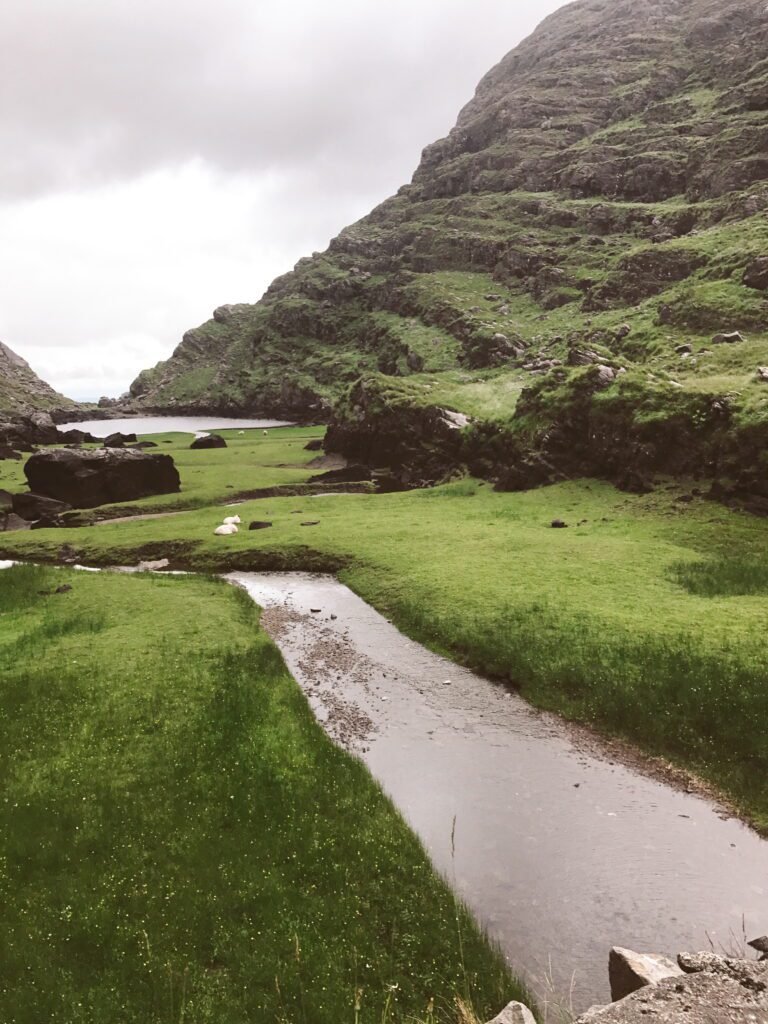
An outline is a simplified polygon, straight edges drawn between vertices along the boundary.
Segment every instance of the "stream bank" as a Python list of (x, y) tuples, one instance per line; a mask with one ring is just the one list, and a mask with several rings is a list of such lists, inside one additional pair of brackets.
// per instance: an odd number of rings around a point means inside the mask
[(436, 866), (449, 878), (516, 967), (524, 970), (541, 1000), (581, 1009), (607, 1000), (605, 953), (613, 944), (674, 954), (680, 948), (729, 950), (739, 946), (743, 929), (758, 935), (768, 916), (768, 844), (701, 796), (681, 791), (603, 757), (557, 717), (537, 712), (512, 693), (432, 653), (407, 638), (347, 588), (332, 578), (298, 573), (256, 574), (236, 572), (228, 575), (266, 609), (262, 620), (330, 736), (363, 759), (425, 843)]

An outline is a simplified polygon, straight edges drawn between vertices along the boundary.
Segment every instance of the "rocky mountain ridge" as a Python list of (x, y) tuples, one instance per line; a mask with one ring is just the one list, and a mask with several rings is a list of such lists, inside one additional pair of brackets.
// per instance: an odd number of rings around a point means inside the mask
[(24, 359), (0, 341), (0, 416), (11, 418), (37, 411), (60, 411), (73, 412), (78, 409), (78, 404), (58, 393), (35, 373)]
[[(187, 333), (169, 361), (141, 374), (130, 388), (139, 409), (263, 413), (289, 418), (331, 419), (328, 446), (378, 465), (391, 465), (405, 484), (433, 481), (465, 466), (508, 487), (528, 486), (566, 475), (599, 474), (639, 489), (653, 473), (697, 474), (727, 480), (723, 487), (752, 493), (762, 478), (768, 409), (768, 12), (755, 0), (580, 0), (559, 10), (485, 76), (448, 137), (427, 147), (412, 182), (273, 284), (258, 303), (219, 307), (211, 321)], [(455, 429), (445, 411), (467, 416), (472, 425)]]

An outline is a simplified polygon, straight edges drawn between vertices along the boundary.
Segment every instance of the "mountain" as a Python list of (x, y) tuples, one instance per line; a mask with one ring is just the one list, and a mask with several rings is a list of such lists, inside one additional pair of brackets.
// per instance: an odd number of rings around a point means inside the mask
[(405, 483), (438, 479), (459, 464), (511, 488), (576, 474), (602, 475), (641, 490), (653, 472), (700, 473), (749, 489), (763, 475), (768, 425), (768, 16), (763, 0), (581, 0), (559, 10), (485, 76), (448, 137), (428, 146), (411, 183), (273, 284), (258, 303), (219, 307), (210, 322), (188, 332), (169, 360), (141, 374), (130, 388), (139, 408), (242, 412), (331, 419), (330, 446), (375, 463), (393, 465)]
[(37, 376), (28, 363), (5, 344), (0, 341), (0, 416), (23, 414), (36, 411), (53, 411), (74, 412), (79, 408), (78, 403), (61, 395)]

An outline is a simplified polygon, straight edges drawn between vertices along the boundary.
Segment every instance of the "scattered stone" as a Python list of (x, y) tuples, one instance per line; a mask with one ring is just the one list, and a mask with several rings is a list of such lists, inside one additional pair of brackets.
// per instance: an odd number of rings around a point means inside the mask
[(742, 334), (738, 331), (720, 333), (714, 336), (711, 340), (711, 344), (731, 344), (744, 342), (746, 340)]
[(190, 445), (190, 449), (196, 450), (205, 449), (211, 449), (226, 448), (227, 444), (224, 438), (216, 434), (209, 434), (196, 438)]
[(24, 468), (29, 487), (34, 493), (59, 500), (77, 508), (89, 508), (112, 502), (127, 501), (156, 494), (173, 493), (180, 491), (179, 475), (171, 456), (121, 449), (106, 449), (84, 450), (55, 449), (34, 454), (27, 462)]
[(671, 960), (661, 955), (637, 953), (631, 950), (620, 947), (612, 947), (609, 957), (609, 978), (611, 990), (611, 996), (614, 1001), (621, 999), (645, 986), (658, 984), (662, 979), (683, 975), (682, 970)]
[(62, 594), (67, 593), (72, 591), (72, 586), (68, 584), (63, 584), (54, 589), (54, 594)]
[(67, 564), (73, 564), (77, 562), (78, 556), (74, 548), (68, 544), (64, 544), (58, 549), (57, 558), (60, 563)]
[(488, 1022), (488, 1024), (536, 1024), (535, 1018), (529, 1008), (522, 1003), (514, 1001), (508, 1004), (498, 1015)]
[(556, 519), (551, 522), (551, 528), (556, 529), (563, 529), (568, 528), (568, 524), (560, 519)]
[(758, 367), (756, 374), (757, 380), (763, 382), (768, 382), (768, 366)]
[(629, 324), (624, 323), (618, 327), (615, 331), (615, 336), (618, 340), (622, 340), (630, 334), (632, 329)]
[(13, 505), (13, 495), (8, 491), (0, 489), (0, 513), (6, 513), (12, 511)]
[(761, 256), (752, 261), (745, 270), (742, 281), (745, 286), (759, 290), (768, 290), (768, 256)]
[(598, 388), (602, 389), (611, 385), (616, 379), (618, 375), (618, 371), (608, 366), (600, 364), (597, 367), (596, 381)]
[(693, 350), (691, 344), (681, 344), (675, 347), (675, 352), (681, 355), (688, 355), (692, 354)]
[(322, 451), (323, 447), (323, 440), (319, 438), (310, 440), (304, 447), (304, 450), (314, 452)]
[(137, 567), (137, 571), (148, 572), (160, 571), (169, 568), (170, 563), (168, 558), (161, 558), (163, 559), (154, 560), (140, 561)]
[(0, 460), (19, 460), (22, 458), (21, 453), (6, 445), (0, 445)]
[(768, 959), (768, 936), (763, 936), (747, 942), (748, 946), (761, 954), (760, 961)]
[(119, 448), (128, 443), (138, 442), (137, 435), (133, 433), (124, 434), (120, 432), (116, 432), (107, 436), (103, 442), (103, 447), (108, 448)]
[(322, 609), (318, 608), (312, 608), (311, 607), (310, 612), (314, 614), (317, 614), (321, 613)]
[(72, 507), (69, 503), (34, 493), (25, 492), (13, 495), (13, 511), (22, 518), (32, 521), (43, 519), (56, 519), (65, 512), (70, 511)]
[(140, 441), (133, 444), (129, 446), (133, 448), (141, 450), (144, 449), (149, 449), (158, 447), (158, 443), (151, 441)]
[(73, 444), (98, 443), (100, 439), (88, 432), (73, 428), (66, 431), (59, 431), (59, 442), (64, 442)]
[(249, 526), (249, 530), (260, 530), (270, 528), (273, 526), (273, 523), (268, 521), (252, 521)]
[(678, 496), (676, 500), (681, 503), (691, 503), (694, 499), (693, 494), (684, 494), (679, 496)]
[(300, 525), (304, 527), (319, 525), (319, 521), (305, 521), (300, 524)]
[(31, 529), (31, 524), (14, 513), (12, 512), (4, 514), (0, 514), (0, 531), (7, 532), (25, 530)]

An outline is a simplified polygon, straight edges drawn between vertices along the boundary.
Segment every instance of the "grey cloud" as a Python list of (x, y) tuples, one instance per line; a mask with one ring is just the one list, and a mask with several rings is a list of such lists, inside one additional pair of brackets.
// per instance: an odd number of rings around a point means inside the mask
[(371, 185), (387, 183), (403, 149), (415, 154), (433, 138), (435, 124), (446, 132), (480, 75), (544, 15), (561, 3), (512, 3), (502, 0), (325, 0), (204, 0), (4, 0), (0, 17), (3, 46), (0, 81), (4, 101), (0, 113), (0, 193), (30, 195), (134, 176), (151, 169), (198, 158), (225, 172), (256, 173), (319, 161), (350, 179), (365, 165)]

